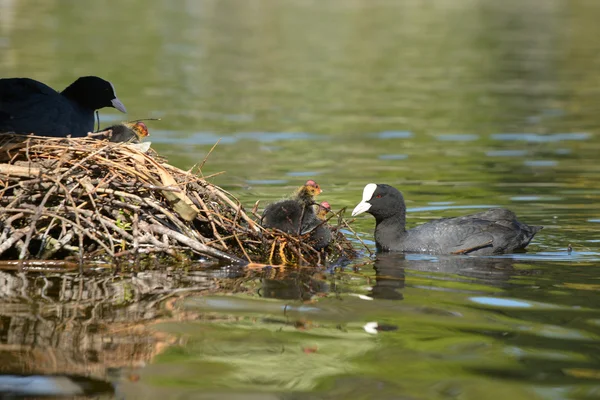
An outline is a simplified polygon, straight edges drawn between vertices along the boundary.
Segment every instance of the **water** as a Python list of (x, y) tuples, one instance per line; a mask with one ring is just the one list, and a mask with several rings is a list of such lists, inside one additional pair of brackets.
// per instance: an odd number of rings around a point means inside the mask
[[(130, 113), (127, 118), (157, 117), (162, 121), (148, 122), (154, 148), (182, 169), (202, 161), (216, 141), (221, 139), (202, 170), (215, 183), (234, 193), (248, 207), (284, 196), (310, 177), (318, 181), (334, 209), (356, 205), (366, 182), (388, 183), (401, 189), (407, 200), (410, 227), (434, 218), (460, 215), (490, 206), (510, 207), (526, 223), (545, 226), (524, 254), (492, 258), (381, 255), (370, 257), (367, 251), (343, 271), (242, 271), (230, 268), (189, 271), (146, 272), (117, 277), (104, 273), (81, 282), (74, 276), (4, 274), (0, 316), (0, 366), (3, 374), (62, 374), (92, 378), (79, 386), (106, 398), (280, 398), (533, 399), (600, 398), (600, 302), (598, 222), (600, 218), (598, 83), (600, 3), (590, 0), (538, 0), (328, 1), (143, 1), (87, 3), (2, 0), (0, 6), (0, 76), (30, 76), (62, 89), (79, 75), (96, 74), (111, 80)], [(361, 215), (352, 226), (372, 250), (373, 218)], [(116, 111), (102, 110), (103, 126), (121, 118)], [(94, 381), (111, 382), (111, 391)]]

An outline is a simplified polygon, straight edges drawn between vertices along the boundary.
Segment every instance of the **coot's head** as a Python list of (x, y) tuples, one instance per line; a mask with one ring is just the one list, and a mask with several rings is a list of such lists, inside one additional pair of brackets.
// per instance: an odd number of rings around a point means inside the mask
[(114, 86), (110, 82), (95, 76), (78, 77), (78, 79), (61, 92), (66, 97), (84, 107), (94, 110), (100, 109), (106, 107), (113, 107), (126, 114), (126, 109), (122, 102), (117, 98)]
[(317, 210), (316, 214), (318, 219), (322, 220), (326, 220), (327, 214), (331, 211), (331, 207), (330, 205), (327, 201), (323, 201), (317, 206)]
[(386, 184), (379, 184), (369, 183), (364, 187), (362, 201), (356, 206), (352, 212), (352, 217), (366, 212), (371, 214), (378, 220), (382, 220), (399, 214), (404, 215), (406, 210), (403, 196), (397, 189)]
[(320, 186), (313, 180), (307, 180), (305, 184), (298, 189), (297, 193), (297, 197), (303, 202), (307, 204), (314, 204), (314, 198), (322, 192)]

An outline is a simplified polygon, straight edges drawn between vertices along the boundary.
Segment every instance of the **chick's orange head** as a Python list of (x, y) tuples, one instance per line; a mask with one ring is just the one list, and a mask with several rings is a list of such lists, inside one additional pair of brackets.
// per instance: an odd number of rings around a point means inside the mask
[(304, 186), (308, 189), (308, 191), (312, 193), (315, 196), (323, 192), (322, 191), (322, 190), (318, 184), (313, 180), (307, 180)]
[(135, 123), (133, 127), (139, 138), (149, 136), (149, 132), (147, 127), (143, 122), (139, 121), (140, 122)]

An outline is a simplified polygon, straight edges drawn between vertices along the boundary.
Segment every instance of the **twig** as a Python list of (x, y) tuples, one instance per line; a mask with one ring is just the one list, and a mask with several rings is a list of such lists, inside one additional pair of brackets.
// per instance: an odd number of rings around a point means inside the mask
[(222, 260), (239, 264), (244, 264), (246, 262), (236, 257), (211, 248), (180, 233), (174, 231), (163, 226), (149, 224), (144, 221), (140, 221), (140, 228), (143, 230), (160, 234), (165, 235), (191, 248), (199, 253), (211, 256), (216, 258)]
[(206, 155), (201, 163), (198, 167), (198, 169), (200, 172), (201, 174), (202, 169), (204, 166), (208, 158), (220, 142), (222, 140), (219, 138), (215, 144), (214, 144)]

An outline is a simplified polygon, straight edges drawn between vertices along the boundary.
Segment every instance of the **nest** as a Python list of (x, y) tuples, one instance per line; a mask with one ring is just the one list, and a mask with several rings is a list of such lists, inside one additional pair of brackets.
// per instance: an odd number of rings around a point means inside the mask
[(5, 134), (0, 134), (0, 259), (17, 260), (21, 263), (42, 260), (65, 260), (78, 263), (80, 268), (89, 262), (119, 264), (125, 260), (139, 264), (149, 260), (180, 262), (193, 262), (206, 257), (231, 264), (274, 263), (321, 265), (344, 256), (350, 258), (355, 254), (352, 245), (339, 230), (348, 226), (338, 212), (337, 225), (331, 227), (335, 238), (325, 251), (315, 251), (304, 238), (262, 228), (255, 213), (248, 214), (232, 194), (208, 182), (201, 172), (202, 164), (187, 172), (170, 165), (152, 150), (144, 151), (137, 145), (109, 142), (92, 138), (51, 138)]

